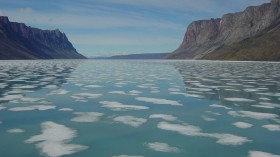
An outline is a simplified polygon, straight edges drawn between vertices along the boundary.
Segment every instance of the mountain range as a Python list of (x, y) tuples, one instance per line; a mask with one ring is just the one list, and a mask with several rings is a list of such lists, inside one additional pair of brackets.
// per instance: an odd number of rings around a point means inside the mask
[(16, 59), (83, 59), (87, 58), (78, 53), (64, 33), (60, 32), (58, 29), (54, 30), (43, 30), (24, 25), (24, 23), (10, 22), (7, 16), (0, 16), (0, 59), (5, 59), (9, 60)]
[(279, 61), (280, 59), (280, 0), (271, 0), (271, 2), (256, 6), (247, 7), (244, 11), (241, 12), (225, 14), (220, 18), (215, 19), (194, 21), (188, 27), (181, 45), (173, 52), (164, 57), (168, 59), (189, 59), (194, 60), (198, 59), (213, 60), (245, 60), (268, 61)]

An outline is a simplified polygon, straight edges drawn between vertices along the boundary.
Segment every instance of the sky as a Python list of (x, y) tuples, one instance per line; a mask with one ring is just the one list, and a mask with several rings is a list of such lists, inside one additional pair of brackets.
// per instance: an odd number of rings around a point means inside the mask
[(42, 29), (58, 29), (66, 34), (68, 38), (78, 52), (86, 56), (108, 56), (124, 54), (147, 53), (162, 53), (174, 51), (182, 42), (187, 26), (193, 21), (221, 17), (223, 14), (236, 12), (244, 10), (248, 6), (260, 5), (271, 0), (0, 0), (0, 15), (9, 17), (10, 21), (24, 23), (29, 26), (36, 27)]

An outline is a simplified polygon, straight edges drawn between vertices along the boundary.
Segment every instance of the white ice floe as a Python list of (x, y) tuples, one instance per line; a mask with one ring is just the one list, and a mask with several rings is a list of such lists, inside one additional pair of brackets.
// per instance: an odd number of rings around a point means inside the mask
[(46, 110), (55, 109), (56, 107), (57, 106), (49, 105), (34, 105), (30, 106), (16, 107), (14, 107), (9, 109), (9, 111), (26, 111), (37, 110), (42, 111)]
[(6, 109), (6, 107), (2, 105), (0, 105), (0, 110)]
[(211, 138), (215, 138), (217, 139), (217, 143), (225, 145), (231, 145), (235, 146), (237, 145), (241, 145), (248, 142), (251, 142), (251, 140), (249, 140), (245, 137), (243, 137), (231, 134), (223, 133), (204, 133), (199, 127), (187, 124), (182, 124), (184, 125), (178, 124), (174, 124), (166, 122), (161, 122), (156, 126), (159, 128), (165, 130), (176, 132), (183, 135), (190, 136), (207, 137)]
[(25, 130), (18, 128), (13, 128), (15, 129), (11, 129), (7, 130), (7, 132), (12, 133), (21, 133), (25, 132)]
[(112, 156), (115, 157), (143, 157), (145, 156), (133, 155), (120, 155), (116, 156)]
[(280, 125), (274, 124), (266, 124), (268, 125), (264, 125), (261, 127), (268, 129), (270, 131), (280, 131)]
[(58, 110), (61, 111), (70, 112), (74, 110), (70, 108), (69, 108), (62, 108)]
[(101, 88), (103, 86), (97, 85), (87, 85), (84, 87), (89, 88)]
[(139, 101), (147, 102), (149, 103), (158, 104), (171, 105), (178, 106), (182, 106), (182, 104), (178, 102), (173, 100), (161, 99), (156, 98), (140, 97), (136, 97), (135, 99)]
[(245, 129), (248, 128), (252, 127), (253, 125), (249, 123), (243, 122), (237, 122), (233, 123), (233, 125), (239, 128)]
[(265, 106), (276, 108), (280, 108), (280, 104), (273, 103), (265, 102), (261, 102), (258, 104)]
[(112, 94), (116, 94), (125, 95), (129, 95), (124, 91), (111, 91), (108, 93)]
[(48, 85), (45, 87), (43, 88), (51, 89), (55, 89), (59, 87), (56, 85)]
[(177, 120), (177, 117), (173, 116), (174, 115), (162, 114), (153, 114), (149, 116), (149, 118), (160, 119), (162, 119), (168, 121), (173, 121)]
[(135, 90), (132, 90), (128, 92), (130, 95), (138, 95), (143, 93), (143, 92)]
[(207, 113), (218, 116), (223, 115), (217, 112), (209, 111), (204, 111)]
[(168, 88), (168, 91), (173, 92), (179, 92), (182, 91), (178, 88)]
[(212, 107), (219, 108), (223, 108), (228, 110), (232, 109), (223, 105), (213, 104), (209, 106)]
[(103, 113), (95, 112), (75, 112), (74, 114), (78, 116), (73, 118), (72, 117), (71, 121), (76, 122), (95, 122), (99, 121), (100, 117), (104, 115)]
[(202, 115), (201, 118), (206, 121), (216, 121), (216, 119), (215, 118), (211, 118), (204, 115)]
[(139, 127), (143, 124), (146, 123), (147, 120), (143, 118), (139, 118), (131, 116), (117, 116), (119, 117), (115, 117), (113, 120), (117, 122), (120, 122), (124, 124), (129, 125), (133, 127)]
[(189, 97), (200, 98), (204, 98), (204, 96), (196, 94), (191, 94), (187, 93), (185, 96)]
[(250, 105), (253, 107), (262, 108), (271, 109), (275, 108), (275, 107), (263, 105)]
[(243, 98), (224, 98), (224, 100), (235, 102), (255, 102), (255, 100)]
[(253, 111), (229, 111), (228, 114), (235, 117), (246, 117), (255, 119), (259, 120), (266, 119), (274, 119), (278, 117), (278, 115), (270, 113), (253, 112), (251, 112)]
[(13, 95), (5, 95), (4, 97), (0, 98), (0, 101), (9, 101), (17, 99), (23, 98), (23, 95), (21, 94), (17, 94)]
[(83, 97), (84, 98), (91, 99), (92, 98), (93, 99), (101, 97), (103, 94), (99, 94), (89, 93), (79, 93), (77, 94), (73, 94), (73, 96)]
[(149, 107), (144, 106), (130, 105), (126, 105), (119, 102), (104, 101), (100, 101), (102, 102), (99, 102), (102, 106), (103, 107), (107, 108), (113, 111), (119, 111), (134, 110), (142, 110), (149, 109)]
[(249, 151), (249, 153), (248, 157), (280, 157), (280, 155), (277, 155), (265, 152), (259, 151)]
[(145, 143), (145, 144), (148, 148), (153, 150), (155, 151), (169, 153), (179, 153), (180, 151), (180, 149), (176, 147), (170, 146), (170, 145), (166, 143), (157, 142), (153, 142), (151, 143)]
[(77, 134), (76, 130), (74, 130), (63, 125), (48, 121), (41, 124), (42, 129), (42, 133), (40, 135), (36, 135), (31, 137), (24, 142), (29, 143), (36, 143), (36, 146), (40, 151), (42, 155), (50, 157), (57, 157), (65, 155), (69, 155), (86, 149), (89, 147), (75, 144), (69, 144), (73, 138), (77, 136)]
[(37, 87), (38, 86), (30, 85), (26, 85), (22, 86), (16, 86), (11, 88), (20, 89), (32, 89)]
[(49, 93), (48, 95), (64, 95), (68, 93), (69, 93), (69, 91), (64, 89), (58, 89), (60, 90), (55, 90)]

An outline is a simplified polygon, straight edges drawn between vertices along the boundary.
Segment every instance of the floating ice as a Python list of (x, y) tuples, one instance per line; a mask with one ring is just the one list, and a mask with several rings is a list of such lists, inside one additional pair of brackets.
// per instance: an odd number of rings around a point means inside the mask
[(5, 106), (1, 105), (0, 106), (0, 110), (2, 110), (6, 108)]
[(265, 152), (259, 151), (249, 151), (249, 153), (248, 157), (280, 157), (280, 155), (277, 155)]
[(145, 123), (146, 123), (147, 120), (143, 118), (139, 118), (131, 116), (120, 116), (116, 117), (112, 120), (123, 123), (124, 124), (129, 125), (133, 127), (138, 127)]
[(11, 88), (22, 89), (32, 89), (37, 87), (38, 86), (30, 85), (26, 85), (22, 86), (16, 86)]
[(216, 119), (214, 118), (212, 118), (202, 115), (201, 118), (206, 121), (216, 121)]
[(178, 101), (163, 99), (154, 98), (140, 97), (136, 97), (135, 99), (139, 101), (147, 102), (150, 103), (159, 104), (172, 105), (177, 106), (181, 106), (183, 105), (177, 102)]
[(210, 107), (221, 108), (228, 109), (226, 110), (232, 109), (223, 105), (213, 104), (211, 105), (210, 106)]
[(258, 104), (270, 107), (275, 107), (280, 108), (280, 104), (271, 103), (267, 102), (261, 102)]
[(68, 155), (84, 150), (88, 148), (89, 147), (75, 144), (68, 144), (73, 138), (77, 136), (77, 134), (76, 130), (74, 130), (63, 125), (48, 121), (41, 124), (42, 130), (42, 134), (33, 136), (26, 140), (25, 142), (28, 143), (37, 143), (36, 146), (41, 152), (44, 156), (55, 157), (63, 156), (64, 155)]
[(69, 93), (69, 91), (64, 89), (58, 89), (60, 90), (55, 90), (48, 94), (51, 95), (63, 95)]
[(178, 88), (168, 88), (168, 91), (173, 92), (179, 92), (182, 91)]
[(18, 128), (13, 128), (15, 129), (11, 129), (7, 130), (7, 132), (12, 133), (21, 133), (25, 132), (25, 130)]
[(228, 114), (235, 117), (246, 117), (255, 119), (259, 120), (266, 119), (274, 119), (278, 117), (278, 115), (270, 113), (253, 112), (251, 112), (253, 111), (229, 111)]
[(42, 111), (46, 110), (55, 109), (56, 107), (57, 106), (47, 105), (34, 105), (32, 106), (17, 107), (10, 108), (9, 110), (12, 111), (26, 111), (37, 110)]
[(153, 114), (148, 117), (150, 118), (162, 119), (168, 121), (173, 121), (177, 120), (177, 117), (173, 116), (174, 115), (162, 114)]
[(75, 112), (74, 114), (78, 116), (73, 118), (72, 117), (71, 121), (76, 122), (95, 122), (99, 121), (100, 117), (104, 115), (103, 113), (95, 112)]
[(95, 99), (93, 98), (98, 98), (102, 96), (104, 94), (100, 94), (88, 93), (79, 93), (77, 94), (72, 94), (75, 96), (85, 97), (89, 99), (91, 98)]
[(224, 98), (224, 100), (235, 102), (255, 102), (255, 100), (243, 98)]
[(143, 157), (145, 156), (132, 155), (120, 155), (116, 156), (112, 156), (115, 157)]
[(128, 94), (124, 91), (111, 91), (108, 93), (113, 94), (117, 94), (126, 95)]
[(155, 151), (170, 153), (178, 153), (180, 152), (179, 148), (170, 146), (169, 144), (165, 143), (158, 142), (154, 142), (152, 143), (146, 143), (145, 145), (149, 148)]
[(210, 114), (218, 116), (223, 115), (217, 112), (209, 111), (205, 111), (206, 113), (210, 113)]
[(64, 111), (69, 112), (73, 111), (73, 109), (69, 108), (62, 108), (58, 110), (60, 111)]
[(143, 106), (131, 105), (127, 105), (117, 102), (106, 101), (102, 101), (99, 103), (103, 105), (101, 106), (104, 107), (114, 111), (119, 111), (134, 110), (142, 110), (149, 109), (149, 107)]
[(89, 88), (101, 88), (103, 86), (97, 85), (87, 85), (84, 87)]
[(233, 125), (239, 128), (246, 129), (244, 128), (249, 128), (253, 126), (252, 124), (244, 122), (237, 122), (233, 123)]
[(23, 98), (23, 95), (21, 94), (18, 94), (14, 95), (7, 95), (1, 98), (0, 97), (0, 101), (9, 101), (17, 99)]
[(266, 124), (268, 125), (264, 125), (261, 127), (268, 129), (270, 131), (280, 131), (280, 125), (274, 124)]
[(183, 135), (189, 136), (193, 136), (206, 137), (215, 138), (217, 139), (217, 143), (225, 145), (241, 145), (247, 142), (251, 142), (251, 140), (249, 140), (245, 137), (243, 137), (231, 134), (219, 133), (203, 133), (201, 129), (199, 127), (187, 124), (182, 125), (180, 124), (174, 124), (166, 122), (161, 122), (159, 123), (158, 123), (157, 127), (164, 130), (173, 131), (179, 133)]

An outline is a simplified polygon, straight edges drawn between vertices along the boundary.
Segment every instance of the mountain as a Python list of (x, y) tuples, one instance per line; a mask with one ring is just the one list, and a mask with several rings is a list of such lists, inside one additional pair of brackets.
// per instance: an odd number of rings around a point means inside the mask
[(28, 26), (22, 23), (10, 22), (8, 18), (4, 16), (0, 16), (0, 59), (82, 59), (87, 58), (77, 52), (64, 33), (61, 33), (58, 29), (54, 30), (42, 30)]
[(96, 57), (92, 59), (161, 59), (169, 53), (145, 53), (143, 54), (134, 54), (122, 55), (118, 55), (107, 57)]
[(223, 15), (222, 18), (196, 21), (192, 22), (188, 27), (182, 43), (179, 48), (165, 57), (169, 59), (200, 59), (223, 60), (268, 60), (279, 61), (280, 59), (280, 0), (272, 0), (271, 3), (266, 3), (259, 6), (253, 6), (247, 7), (243, 12), (231, 13)]

